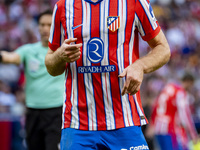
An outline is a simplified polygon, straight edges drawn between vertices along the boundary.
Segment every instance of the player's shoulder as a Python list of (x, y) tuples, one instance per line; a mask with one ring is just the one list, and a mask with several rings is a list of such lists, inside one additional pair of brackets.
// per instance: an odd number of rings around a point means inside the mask
[(183, 87), (178, 83), (171, 83), (167, 84), (165, 88), (165, 92), (172, 96), (172, 95), (176, 95), (176, 93), (184, 93), (185, 91)]
[(180, 85), (182, 84), (177, 83), (175, 84), (174, 82), (174, 87), (176, 90), (177, 91), (182, 91), (183, 89), (184, 88)]
[(177, 89), (177, 85), (173, 83), (168, 83), (165, 87), (163, 91), (170, 96), (172, 96), (176, 93)]
[(19, 47), (18, 49), (23, 49), (28, 50), (35, 49), (33, 48), (37, 47), (41, 45), (41, 42), (37, 42), (35, 43), (31, 43), (25, 44)]
[(17, 50), (24, 49), (28, 49), (32, 46), (31, 45), (29, 42), (28, 44), (24, 44), (24, 45), (18, 47)]
[(60, 7), (58, 8), (63, 7), (65, 6), (65, 0), (60, 0), (56, 2), (57, 7)]
[(39, 41), (40, 42), (31, 43), (24, 45), (31, 48), (37, 47), (40, 47), (41, 46), (41, 42)]

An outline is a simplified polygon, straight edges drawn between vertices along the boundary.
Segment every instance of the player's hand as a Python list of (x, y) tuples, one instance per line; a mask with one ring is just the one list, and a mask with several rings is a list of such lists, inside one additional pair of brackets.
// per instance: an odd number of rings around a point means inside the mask
[(76, 61), (80, 58), (81, 53), (80, 48), (82, 47), (82, 43), (76, 44), (71, 44), (72, 42), (76, 42), (77, 40), (77, 38), (69, 38), (71, 39), (66, 39), (63, 43), (59, 49), (60, 49), (59, 57), (66, 62), (70, 63)]
[(126, 77), (126, 82), (125, 80), (124, 86), (122, 91), (122, 95), (130, 93), (130, 95), (133, 95), (137, 93), (140, 89), (143, 78), (144, 73), (142, 65), (140, 65), (140, 64), (136, 62), (134, 63), (123, 70), (123, 72), (118, 76), (121, 78)]

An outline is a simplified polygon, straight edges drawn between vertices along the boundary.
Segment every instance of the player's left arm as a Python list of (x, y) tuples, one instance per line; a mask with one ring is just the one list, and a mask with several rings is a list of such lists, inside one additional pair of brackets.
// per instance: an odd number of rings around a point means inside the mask
[(123, 90), (122, 91), (122, 95), (130, 93), (132, 95), (138, 92), (140, 88), (143, 78), (144, 73), (149, 73), (154, 71), (161, 67), (169, 61), (171, 55), (169, 46), (164, 34), (163, 34), (162, 30), (161, 30), (156, 37), (148, 41), (147, 41), (150, 47), (151, 47), (151, 51), (146, 55), (137, 60), (131, 65), (124, 69), (123, 72), (118, 76), (121, 77), (125, 77), (126, 75), (126, 79)]

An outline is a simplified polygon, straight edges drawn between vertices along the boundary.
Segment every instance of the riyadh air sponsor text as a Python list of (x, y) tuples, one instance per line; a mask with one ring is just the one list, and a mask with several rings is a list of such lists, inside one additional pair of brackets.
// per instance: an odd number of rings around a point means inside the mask
[(116, 69), (117, 68), (113, 65), (110, 65), (106, 66), (86, 66), (78, 67), (78, 73), (101, 73), (110, 72), (114, 72)]

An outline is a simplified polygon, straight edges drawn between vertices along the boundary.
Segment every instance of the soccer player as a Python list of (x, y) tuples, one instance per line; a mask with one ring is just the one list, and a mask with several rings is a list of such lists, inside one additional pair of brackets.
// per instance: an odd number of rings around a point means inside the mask
[[(45, 63), (48, 71), (51, 75), (56, 76), (66, 72), (66, 92), (63, 116), (63, 128), (61, 138), (61, 150), (69, 150), (78, 149), (82, 150), (101, 149), (105, 150), (110, 149), (149, 149), (141, 130), (141, 126), (147, 124), (147, 120), (143, 111), (141, 103), (139, 90), (143, 79), (143, 74), (151, 72), (159, 68), (169, 61), (170, 55), (170, 50), (165, 37), (154, 15), (149, 1), (143, 0), (60, 0), (55, 5), (49, 41), (49, 49), (45, 59)], [(141, 36), (149, 44), (152, 49), (146, 56), (139, 58), (138, 32)], [(65, 42), (60, 42), (63, 36)]]
[(52, 12), (48, 10), (39, 15), (39, 30), (41, 38), (41, 41), (33, 44), (27, 44), (18, 48), (15, 52), (10, 52), (2, 51), (0, 55), (2, 63), (7, 63), (18, 64), (23, 63), (25, 72), (26, 80), (25, 90), (27, 111), (26, 118), (26, 132), (27, 136), (26, 138), (28, 150), (58, 150), (60, 141), (62, 120), (62, 107), (63, 103), (64, 81), (64, 74), (60, 76), (56, 77), (52, 77), (47, 71), (44, 63), (46, 54), (48, 50), (48, 41), (52, 19)]
[(190, 135), (190, 138), (195, 142), (197, 142), (198, 136), (191, 115), (189, 104), (189, 97), (188, 93), (192, 86), (194, 81), (194, 77), (190, 74), (186, 73), (182, 78), (182, 80), (181, 84), (171, 83), (167, 84), (161, 92), (156, 101), (155, 104), (152, 114), (151, 123), (151, 127), (147, 130), (152, 130), (151, 133), (153, 130), (161, 150), (185, 150), (189, 149), (188, 147), (189, 139), (187, 135)]

